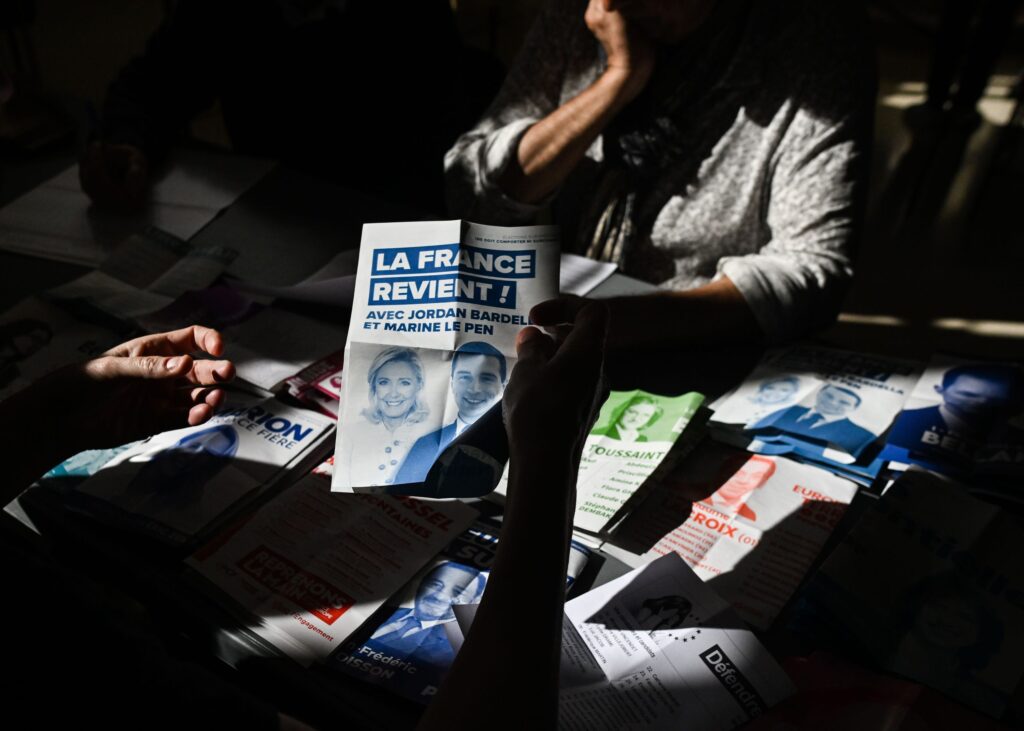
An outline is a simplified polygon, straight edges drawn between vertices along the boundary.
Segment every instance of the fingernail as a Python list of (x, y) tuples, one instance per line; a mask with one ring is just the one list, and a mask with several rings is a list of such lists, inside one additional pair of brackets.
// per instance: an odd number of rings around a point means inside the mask
[(178, 366), (179, 362), (179, 358), (172, 358), (167, 360), (165, 364), (167, 370), (174, 370)]

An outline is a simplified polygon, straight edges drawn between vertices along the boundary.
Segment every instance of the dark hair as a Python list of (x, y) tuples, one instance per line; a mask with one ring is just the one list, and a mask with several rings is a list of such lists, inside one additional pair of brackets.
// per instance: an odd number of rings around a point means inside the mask
[(859, 407), (862, 402), (862, 397), (854, 391), (850, 389), (829, 383), (828, 383), (823, 386), (819, 392), (819, 394), (829, 388), (834, 389), (851, 396), (856, 400), (856, 406)]
[(417, 597), (424, 585), (430, 577), (443, 570), (449, 568), (460, 570), (473, 576), (471, 583), (473, 590), (473, 595), (462, 602), (452, 602), (452, 604), (459, 603), (471, 603), (477, 599), (483, 592), (486, 585), (487, 576), (482, 575), (482, 570), (456, 561), (443, 561), (429, 570), (420, 580), (416, 591)]
[(462, 355), (481, 355), (496, 358), (499, 364), (500, 376), (502, 383), (505, 383), (507, 379), (507, 366), (505, 356), (491, 344), (480, 341), (472, 341), (464, 344), (458, 348), (453, 357), (451, 369), (454, 377), (457, 360)]
[(943, 375), (941, 384), (943, 389), (950, 387), (960, 376), (972, 376), (984, 381), (1000, 383), (1007, 386), (1008, 395), (1007, 402), (1015, 405), (1024, 400), (1024, 373), (1017, 367), (1008, 364), (986, 363), (976, 363), (956, 366), (946, 371)]

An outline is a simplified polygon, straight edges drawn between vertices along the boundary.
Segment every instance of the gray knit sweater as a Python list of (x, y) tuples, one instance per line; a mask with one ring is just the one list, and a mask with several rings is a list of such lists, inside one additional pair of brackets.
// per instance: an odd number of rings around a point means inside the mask
[[(727, 275), (746, 298), (769, 341), (789, 339), (832, 320), (852, 272), (853, 243), (859, 227), (872, 109), (873, 73), (858, 17), (842, 12), (838, 1), (754, 0), (725, 67), (677, 122), (684, 135), (683, 154), (656, 179), (640, 204), (638, 250), (627, 273), (671, 289), (690, 289)], [(605, 67), (603, 50), (582, 21), (586, 0), (551, 0), (534, 25), (500, 93), (476, 127), (460, 137), (445, 159), (449, 204), (457, 215), (490, 224), (523, 224), (534, 220), (548, 205), (525, 205), (504, 195), (497, 182), (514, 157), (523, 134), (533, 124), (592, 84)], [(600, 137), (554, 199), (555, 220), (571, 231), (588, 224), (586, 206), (578, 204), (605, 161)]]

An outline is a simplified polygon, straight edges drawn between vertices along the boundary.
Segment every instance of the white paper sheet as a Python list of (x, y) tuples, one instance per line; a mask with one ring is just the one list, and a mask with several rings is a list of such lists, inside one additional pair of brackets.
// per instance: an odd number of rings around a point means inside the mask
[(568, 253), (562, 253), (559, 286), (560, 293), (585, 296), (610, 277), (616, 270), (616, 265), (612, 263), (595, 261), (586, 257)]
[(120, 242), (152, 225), (185, 240), (189, 239), (248, 188), (269, 171), (273, 163), (248, 158), (190, 150), (179, 150), (174, 153), (170, 167), (163, 177), (155, 181), (149, 194), (149, 205), (138, 214), (124, 215), (100, 211), (93, 207), (80, 186), (77, 165), (72, 167), (0, 209), (0, 249), (33, 256), (96, 267)]

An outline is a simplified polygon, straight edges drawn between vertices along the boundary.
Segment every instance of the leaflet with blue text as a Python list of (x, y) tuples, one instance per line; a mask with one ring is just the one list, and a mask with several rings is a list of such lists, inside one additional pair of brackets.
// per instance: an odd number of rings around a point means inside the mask
[[(527, 323), (531, 306), (557, 295), (559, 259), (557, 229), (550, 227), (499, 228), (457, 221), (364, 224), (351, 319), (345, 351), (333, 490), (390, 492), (394, 486), (422, 484), (441, 453), (499, 402), (515, 360), (514, 338)], [(504, 464), (493, 464), (495, 484)], [(425, 494), (406, 487), (402, 494)]]

